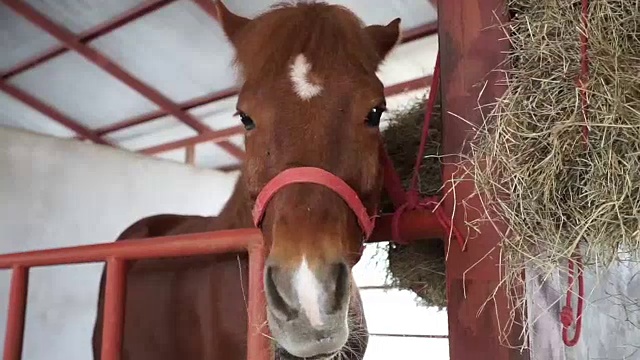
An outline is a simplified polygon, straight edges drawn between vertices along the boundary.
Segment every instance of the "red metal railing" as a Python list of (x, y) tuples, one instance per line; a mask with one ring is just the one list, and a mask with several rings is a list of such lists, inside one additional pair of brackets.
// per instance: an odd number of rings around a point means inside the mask
[[(269, 339), (264, 335), (268, 333), (266, 326), (266, 304), (263, 290), (262, 275), (266, 252), (261, 234), (257, 229), (240, 229), (153, 238), (153, 242), (141, 239), (100, 244), (42, 250), (0, 255), (0, 269), (11, 269), (12, 273), (3, 360), (20, 360), (23, 346), (25, 314), (27, 297), (29, 269), (33, 267), (98, 262), (106, 261), (107, 270), (101, 356), (103, 360), (119, 360), (122, 341), (124, 306), (125, 269), (126, 261), (130, 260), (249, 251), (248, 338), (248, 359), (255, 360), (268, 359), (269, 351)], [(422, 210), (404, 212), (398, 222), (404, 239), (411, 240), (442, 237), (442, 230), (433, 212)], [(386, 214), (377, 219), (375, 230), (368, 242), (390, 241), (392, 234), (392, 215)]]
[(0, 255), (0, 269), (12, 269), (7, 325), (4, 348), (4, 360), (20, 360), (22, 353), (29, 267), (97, 262), (106, 261), (107, 269), (101, 359), (106, 360), (120, 360), (124, 314), (125, 264), (129, 260), (249, 251), (248, 342), (248, 359), (268, 360), (270, 343), (265, 334), (267, 330), (262, 328), (266, 323), (266, 307), (263, 290), (262, 275), (265, 258), (265, 251), (262, 237), (257, 229), (241, 229), (156, 238), (152, 241), (138, 240), (25, 252), (12, 254)]

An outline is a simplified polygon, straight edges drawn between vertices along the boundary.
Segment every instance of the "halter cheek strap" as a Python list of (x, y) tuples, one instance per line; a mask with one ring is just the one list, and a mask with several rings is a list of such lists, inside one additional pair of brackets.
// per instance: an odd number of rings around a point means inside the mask
[(261, 191), (258, 196), (252, 212), (254, 224), (258, 228), (264, 216), (268, 203), (277, 192), (288, 185), (298, 183), (311, 183), (324, 186), (336, 193), (343, 199), (355, 214), (366, 239), (370, 237), (373, 231), (375, 224), (375, 217), (369, 216), (366, 208), (355, 191), (347, 184), (342, 179), (331, 173), (322, 169), (314, 167), (298, 167), (294, 168), (290, 168), (280, 173), (268, 182)]

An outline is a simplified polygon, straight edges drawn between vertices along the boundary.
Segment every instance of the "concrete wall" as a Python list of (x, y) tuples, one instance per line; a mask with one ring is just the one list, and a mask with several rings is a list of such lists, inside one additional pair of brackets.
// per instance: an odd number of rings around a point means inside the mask
[[(640, 264), (621, 256), (621, 261), (607, 268), (587, 268), (584, 275), (585, 293), (585, 304), (580, 341), (576, 346), (570, 348), (565, 346), (562, 340), (562, 327), (559, 321), (560, 312), (566, 301), (567, 275), (556, 272), (550, 277), (545, 278), (531, 269), (527, 273), (527, 294), (528, 298), (532, 353), (532, 360), (640, 360)], [(576, 308), (576, 295), (574, 295), (574, 312)], [(569, 337), (575, 333), (570, 328)], [(577, 282), (573, 291), (577, 293)]]
[[(56, 139), (8, 129), (0, 128), (0, 253), (85, 244), (111, 242), (130, 224), (142, 217), (159, 213), (216, 215), (226, 201), (237, 178), (237, 174), (227, 174), (144, 157), (106, 147)], [(102, 263), (32, 269), (30, 278), (26, 332), (23, 360), (83, 360), (91, 358), (90, 341), (95, 314), (98, 285)], [(0, 350), (4, 339), (10, 272), (0, 270)]]

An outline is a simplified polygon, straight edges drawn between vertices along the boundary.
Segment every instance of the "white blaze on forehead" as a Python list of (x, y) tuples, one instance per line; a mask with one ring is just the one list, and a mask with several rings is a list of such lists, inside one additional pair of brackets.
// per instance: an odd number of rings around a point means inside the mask
[(321, 299), (323, 292), (321, 284), (318, 281), (315, 275), (311, 270), (304, 256), (294, 276), (294, 288), (297, 293), (301, 309), (306, 315), (312, 326), (317, 327), (323, 324), (320, 307)]
[(315, 96), (319, 95), (323, 88), (322, 86), (311, 82), (309, 76), (311, 68), (311, 65), (303, 54), (298, 54), (290, 68), (290, 78), (292, 82), (295, 93), (304, 100), (308, 100)]

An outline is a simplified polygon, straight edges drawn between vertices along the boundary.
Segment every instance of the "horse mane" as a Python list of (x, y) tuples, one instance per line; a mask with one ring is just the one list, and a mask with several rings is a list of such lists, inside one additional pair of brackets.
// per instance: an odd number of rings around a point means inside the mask
[(235, 40), (236, 46), (235, 62), (241, 70), (245, 80), (258, 79), (262, 81), (272, 81), (280, 77), (287, 71), (292, 59), (299, 54), (303, 54), (312, 61), (314, 74), (329, 74), (338, 71), (375, 72), (380, 59), (367, 35), (363, 30), (364, 24), (355, 14), (345, 7), (316, 1), (284, 1), (273, 5), (270, 10), (253, 19)]

